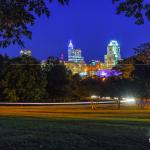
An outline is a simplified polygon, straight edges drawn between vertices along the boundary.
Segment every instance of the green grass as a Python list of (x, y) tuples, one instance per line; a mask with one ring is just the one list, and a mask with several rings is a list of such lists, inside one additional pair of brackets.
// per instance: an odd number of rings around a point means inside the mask
[(149, 150), (150, 148), (149, 138), (150, 126), (150, 122), (126, 120), (113, 119), (111, 120), (101, 118), (101, 119), (94, 118), (90, 119), (84, 118), (58, 118), (56, 119), (52, 118), (24, 117), (18, 116), (14, 117), (6, 116), (0, 116), (0, 150), (104, 150)]
[(81, 106), (76, 106), (0, 106), (0, 150), (150, 150), (150, 145), (149, 141), (150, 135), (150, 106), (144, 107), (146, 108), (142, 110), (135, 107), (122, 107), (121, 110), (117, 110), (115, 106), (110, 106), (100, 105), (97, 109), (93, 111), (90, 106)]

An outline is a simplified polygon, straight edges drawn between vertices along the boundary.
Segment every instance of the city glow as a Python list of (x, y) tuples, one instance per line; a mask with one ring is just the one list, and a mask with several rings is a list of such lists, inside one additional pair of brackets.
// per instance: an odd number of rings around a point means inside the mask
[(81, 77), (90, 76), (90, 77), (95, 76), (97, 76), (104, 79), (101, 80), (105, 81), (108, 77), (115, 76), (120, 76), (122, 73), (111, 68), (114, 66), (118, 63), (118, 60), (120, 60), (120, 49), (119, 45), (117, 41), (113, 41), (113, 40), (108, 44), (107, 51), (107, 55), (105, 55), (105, 62), (101, 62), (100, 60), (93, 60), (88, 64), (84, 61), (84, 57), (82, 57), (82, 51), (79, 47), (79, 49), (74, 48), (72, 41), (70, 40), (68, 47), (68, 61), (65, 62), (66, 67), (70, 70), (71, 70), (73, 74), (74, 74), (78, 73)]
[(87, 72), (81, 72), (80, 75), (82, 77), (87, 76)]
[(108, 75), (107, 74), (106, 72), (102, 71), (101, 75), (104, 76)]
[(114, 70), (104, 69), (106, 70), (98, 70), (96, 73), (97, 76), (102, 77), (107, 77), (105, 78), (112, 76), (120, 76), (122, 73), (118, 71)]

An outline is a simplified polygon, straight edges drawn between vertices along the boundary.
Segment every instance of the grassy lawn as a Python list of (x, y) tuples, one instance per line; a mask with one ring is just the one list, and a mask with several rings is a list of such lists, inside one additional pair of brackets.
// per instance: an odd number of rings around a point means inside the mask
[(65, 150), (104, 150), (112, 150), (150, 150), (149, 136), (150, 138), (150, 110), (148, 109), (143, 110), (131, 109), (113, 110), (109, 109), (99, 109), (93, 112), (88, 107), (84, 108), (79, 106), (78, 107), (68, 106), (55, 107), (45, 106), (38, 107), (32, 106), (22, 106), (8, 107), (4, 106), (0, 108), (0, 150)]

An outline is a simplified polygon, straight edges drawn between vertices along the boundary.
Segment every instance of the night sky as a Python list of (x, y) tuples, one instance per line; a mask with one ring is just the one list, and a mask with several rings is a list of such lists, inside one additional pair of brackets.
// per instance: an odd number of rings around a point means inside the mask
[[(40, 59), (45, 59), (49, 56), (55, 56), (59, 57), (61, 53), (64, 53), (65, 57), (67, 57), (67, 48), (70, 38), (73, 43), (75, 48), (81, 48), (84, 56), (86, 60), (97, 59), (103, 60), (104, 55), (107, 49), (107, 45), (110, 40), (116, 40), (119, 42), (121, 49), (121, 54), (122, 58), (124, 58), (133, 55), (133, 48), (137, 47), (141, 43), (150, 41), (150, 22), (146, 22), (144, 25), (140, 26), (134, 24), (134, 18), (127, 18), (122, 15), (115, 15), (115, 7), (110, 0), (70, 0), (70, 5), (64, 7), (60, 5), (56, 2), (50, 5), (51, 16), (48, 20), (46, 17), (42, 17), (39, 19), (37, 19), (35, 26), (31, 28), (33, 35), (32, 40), (25, 40), (26, 48), (32, 49), (32, 55)], [(10, 56), (19, 56), (20, 47), (16, 45), (15, 46), (11, 46), (5, 49), (0, 50), (2, 54), (7, 54)]]

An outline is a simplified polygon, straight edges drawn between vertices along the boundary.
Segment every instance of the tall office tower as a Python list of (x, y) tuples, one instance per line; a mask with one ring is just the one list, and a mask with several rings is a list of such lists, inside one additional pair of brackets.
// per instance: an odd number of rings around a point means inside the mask
[(81, 49), (74, 49), (74, 47), (72, 43), (72, 41), (70, 41), (68, 48), (68, 61), (72, 62), (79, 63), (85, 60), (83, 59), (85, 58), (83, 58), (81, 53)]
[(118, 61), (121, 60), (120, 51), (120, 47), (117, 41), (112, 40), (108, 45), (107, 50), (107, 54), (105, 56), (105, 63), (107, 67), (107, 68), (111, 68), (115, 66), (116, 64), (117, 66)]
[(20, 55), (23, 56), (31, 56), (31, 50), (27, 49), (23, 49), (20, 51)]

